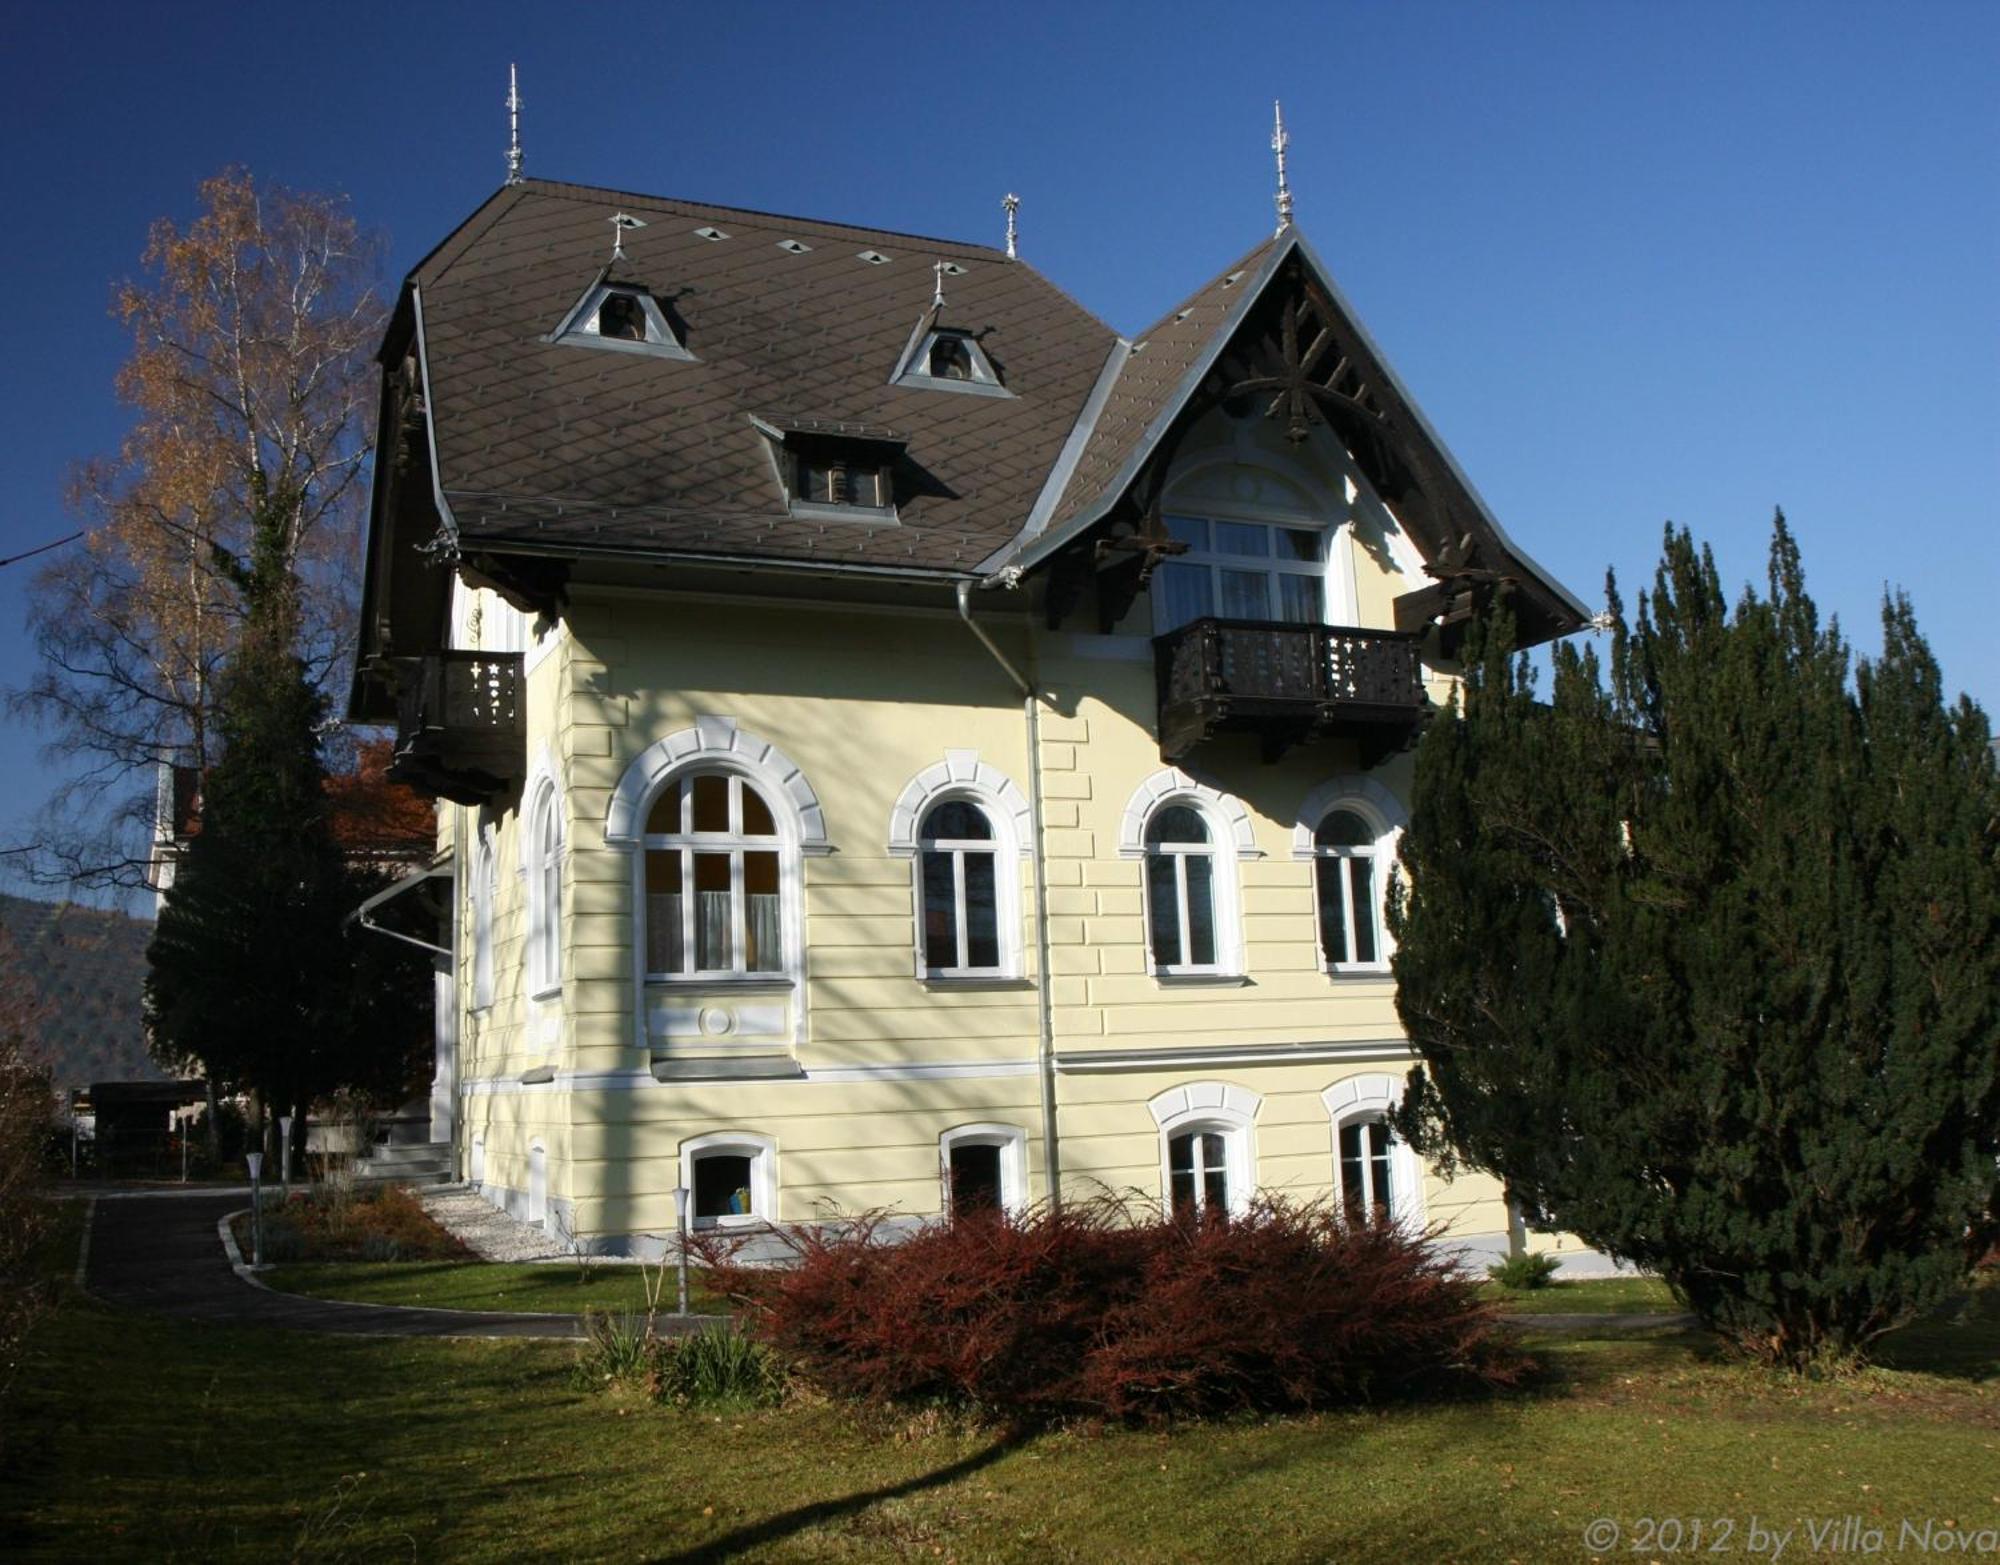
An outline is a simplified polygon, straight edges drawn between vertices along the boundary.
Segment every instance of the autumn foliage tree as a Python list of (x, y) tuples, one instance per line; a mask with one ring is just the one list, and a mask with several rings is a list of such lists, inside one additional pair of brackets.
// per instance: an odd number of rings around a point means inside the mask
[(1710, 553), (1671, 529), (1654, 585), (1629, 625), (1617, 608), (1608, 670), (1589, 648), (1558, 647), (1547, 704), (1498, 623), (1468, 660), (1460, 719), (1432, 724), (1419, 747), (1402, 891), (1392, 909), (1399, 1011), (1422, 1065), (1397, 1121), (1422, 1152), (1499, 1175), (1530, 1218), (1657, 1271), (1714, 1327), (1760, 1357), (1793, 1368), (1863, 1355), (1870, 1342), (1951, 1293), (1993, 1239), (2000, 1132), (2000, 788), (1985, 714), (1963, 697), (1951, 704), (1906, 600), (1885, 603), (1881, 656), (1856, 665), (1837, 627), (1820, 621), (1782, 516), (1771, 543), (1768, 591), (1727, 604)]
[(343, 198), (258, 185), (247, 172), (231, 169), (202, 183), (198, 216), (184, 227), (164, 218), (151, 231), (140, 277), (117, 287), (112, 310), (133, 337), (116, 389), (134, 420), (118, 453), (85, 463), (74, 476), (72, 502), (90, 528), (85, 540), (41, 571), (30, 599), (30, 626), (43, 668), (10, 702), (49, 733), (49, 750), (78, 769), (40, 821), (24, 867), (36, 880), (73, 886), (134, 887), (146, 876), (156, 770), (162, 762), (205, 769), (215, 760), (220, 668), (236, 646), (249, 611), (243, 587), (258, 506), (280, 497), (279, 563), (297, 582), (296, 648), (315, 689), (341, 667), (349, 639), (348, 586), (363, 512), (372, 382), (368, 359), (383, 313), (374, 285), (377, 245), (360, 232)]

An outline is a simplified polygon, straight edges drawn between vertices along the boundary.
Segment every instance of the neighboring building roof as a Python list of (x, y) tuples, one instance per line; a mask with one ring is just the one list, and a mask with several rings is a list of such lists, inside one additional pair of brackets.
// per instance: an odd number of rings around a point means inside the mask
[[(1115, 334), (1029, 266), (988, 247), (542, 181), (502, 189), (415, 270), (439, 481), (463, 548), (665, 551), (864, 563), (967, 573), (1017, 534), (1117, 339)], [(896, 430), (915, 475), (893, 521), (790, 518), (767, 437), (750, 415), (782, 428), (852, 425)], [(641, 217), (613, 279), (644, 285), (669, 313), (694, 361), (584, 351), (547, 340), (605, 269), (615, 212)], [(951, 264), (940, 323), (973, 333), (1012, 397), (967, 397), (890, 384), (916, 323), (931, 310), (938, 260)]]

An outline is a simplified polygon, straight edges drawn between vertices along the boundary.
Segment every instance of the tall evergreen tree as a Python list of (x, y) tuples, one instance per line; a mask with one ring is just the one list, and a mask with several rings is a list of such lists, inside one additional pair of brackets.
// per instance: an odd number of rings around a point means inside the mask
[(1774, 529), (1767, 596), (1748, 589), (1730, 612), (1710, 553), (1670, 527), (1654, 587), (1628, 628), (1614, 594), (1610, 669), (1587, 647), (1557, 647), (1548, 705), (1498, 617), (1469, 649), (1460, 720), (1434, 723), (1420, 745), (1402, 881), (1391, 909), (1399, 1010), (1421, 1061), (1396, 1122), (1413, 1144), (1445, 1163), (1498, 1174), (1529, 1218), (1656, 1270), (1712, 1325), (1760, 1357), (1795, 1368), (1865, 1353), (1869, 1342), (1949, 1294), (1996, 1235), (1996, 1154), (2000, 1154), (2000, 792), (1985, 714), (1963, 697), (1952, 707), (1906, 600), (1887, 600), (1881, 658), (1854, 668), (1837, 626), (1821, 626), (1782, 514)]
[(222, 754), (205, 779), (198, 830), (179, 866), (148, 951), (146, 999), (156, 1054), (196, 1060), (224, 1088), (247, 1088), (301, 1124), (312, 1101), (340, 1087), (399, 1094), (408, 1089), (427, 1042), (428, 966), (402, 945), (369, 938), (346, 925), (347, 915), (372, 887), (347, 866), (332, 831), (318, 734), (324, 706), (297, 651), (298, 590), (284, 550), (292, 497), (259, 494), (248, 558), (222, 561), (250, 608), (243, 634), (225, 672), (218, 719)]

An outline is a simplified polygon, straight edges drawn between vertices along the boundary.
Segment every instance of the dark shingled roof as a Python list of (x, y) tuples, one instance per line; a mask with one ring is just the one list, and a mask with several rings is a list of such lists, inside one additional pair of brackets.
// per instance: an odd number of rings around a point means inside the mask
[[(499, 192), (415, 270), (440, 482), (467, 548), (678, 551), (967, 571), (1018, 535), (1118, 338), (1033, 268), (984, 246), (531, 180)], [(789, 518), (767, 438), (750, 415), (785, 429), (842, 424), (896, 431), (918, 480), (896, 523)], [(648, 224), (627, 235), (619, 279), (643, 283), (680, 324), (696, 363), (545, 341), (603, 272), (619, 210)], [(946, 278), (941, 324), (973, 332), (1013, 395), (1004, 399), (888, 384), (930, 302), (938, 259), (965, 269)], [(864, 249), (890, 257), (888, 265), (860, 261)]]

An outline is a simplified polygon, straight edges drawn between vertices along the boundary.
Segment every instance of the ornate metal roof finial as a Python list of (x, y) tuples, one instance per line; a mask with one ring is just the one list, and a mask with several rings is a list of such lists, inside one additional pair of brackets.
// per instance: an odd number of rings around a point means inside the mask
[(946, 264), (942, 259), (937, 259), (933, 268), (935, 281), (932, 308), (940, 311), (945, 305), (944, 280)]
[(1274, 130), (1271, 146), (1276, 158), (1277, 186), (1275, 201), (1278, 220), (1274, 237), (1283, 235), (1293, 221), (1293, 199), (1288, 182), (1286, 156), (1289, 138), (1283, 123), (1281, 102), (1274, 100)]
[(509, 185), (517, 185), (523, 182), (522, 168), (523, 158), (519, 132), (519, 113), (521, 102), (518, 92), (516, 66), (510, 63), (509, 79), (510, 83), (506, 106), (509, 112), (510, 142), (506, 157), (507, 178), (505, 182)]
[(647, 226), (646, 221), (620, 211), (607, 220), (614, 227), (614, 246), (611, 259), (614, 263), (624, 259), (623, 238), (626, 232)]
[(1017, 259), (1017, 239), (1016, 216), (1022, 200), (1018, 195), (1010, 192), (1003, 199), (1002, 204), (1006, 214), (1006, 254), (1009, 259)]

